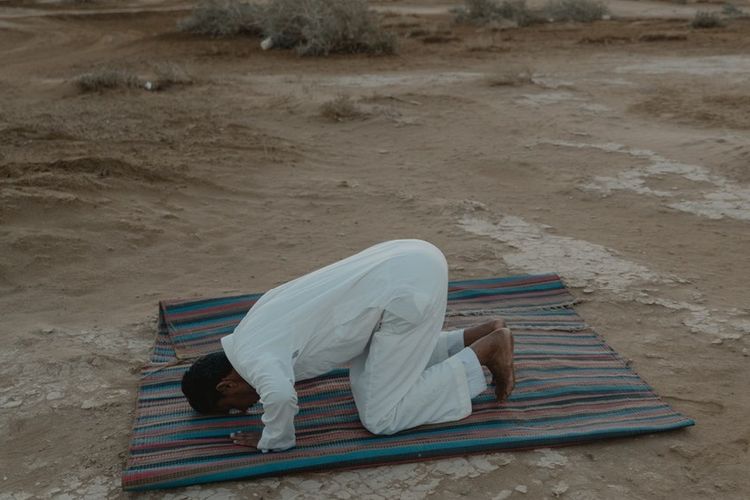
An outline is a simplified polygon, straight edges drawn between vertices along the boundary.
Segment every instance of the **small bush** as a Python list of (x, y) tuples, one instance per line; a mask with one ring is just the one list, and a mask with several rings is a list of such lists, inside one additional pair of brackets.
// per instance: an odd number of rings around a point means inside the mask
[(215, 37), (224, 37), (242, 35), (261, 35), (265, 7), (261, 5), (241, 2), (234, 2), (230, 0), (208, 0), (199, 4), (192, 12), (190, 16), (177, 23), (180, 31)]
[(642, 42), (651, 42), (674, 41), (683, 41), (687, 39), (687, 34), (682, 32), (654, 32), (652, 33), (645, 33), (639, 36), (638, 40)]
[(133, 88), (141, 86), (141, 80), (135, 75), (127, 70), (103, 66), (95, 69), (91, 72), (80, 75), (75, 79), (75, 84), (81, 92), (87, 92), (100, 91), (121, 88)]
[(698, 11), (695, 16), (691, 22), (691, 27), (696, 29), (700, 29), (720, 27), (724, 26), (724, 23), (721, 19), (717, 13), (704, 11)]
[(494, 0), (465, 0), (465, 6), (454, 10), (456, 16), (455, 20), (460, 23), (465, 23), (484, 24), (492, 21), (498, 19), (497, 11), (498, 3)]
[(722, 8), (722, 14), (730, 18), (735, 18), (744, 17), (744, 12), (739, 8), (735, 5), (731, 3), (725, 3)]
[(549, 18), (553, 21), (564, 22), (593, 22), (601, 19), (608, 14), (608, 9), (604, 4), (597, 0), (550, 0), (545, 6), (544, 11)]
[(366, 0), (272, 0), (267, 6), (263, 27), (264, 36), (270, 38), (274, 47), (296, 49), (300, 55), (327, 55), (331, 53), (359, 53), (390, 54), (396, 51), (396, 36), (383, 30), (374, 13), (369, 8)]
[(210, 0), (199, 5), (190, 16), (179, 23), (178, 28), (183, 31), (216, 37), (234, 36), (243, 34), (262, 35), (270, 41), (270, 47), (295, 49), (302, 55), (327, 55), (331, 53), (359, 53), (390, 54), (396, 52), (396, 36), (383, 30), (378, 21), (374, 12), (370, 10), (366, 0), (271, 0), (266, 3), (237, 3), (226, 0)]
[(456, 10), (456, 22), (463, 23), (482, 24), (486, 24), (491, 22), (504, 20), (514, 22), (519, 26), (525, 26), (542, 21), (539, 15), (528, 8), (525, 0), (505, 0), (501, 2), (494, 0), (465, 0), (465, 7)]
[(193, 83), (192, 77), (179, 65), (172, 63), (163, 63), (155, 65), (154, 69), (155, 78), (149, 90), (165, 90), (171, 87), (189, 85)]
[(362, 118), (367, 114), (361, 110), (351, 98), (347, 96), (340, 96), (332, 100), (323, 103), (320, 108), (320, 115), (328, 120), (340, 122)]
[(525, 66), (511, 65), (500, 70), (485, 77), (486, 84), (492, 87), (509, 86), (519, 86), (528, 85), (533, 83), (533, 73), (531, 69)]
[(527, 6), (525, 0), (505, 0), (499, 5), (498, 12), (503, 18), (516, 22), (518, 26), (526, 26), (535, 23), (541, 22), (542, 20), (538, 14), (530, 10)]

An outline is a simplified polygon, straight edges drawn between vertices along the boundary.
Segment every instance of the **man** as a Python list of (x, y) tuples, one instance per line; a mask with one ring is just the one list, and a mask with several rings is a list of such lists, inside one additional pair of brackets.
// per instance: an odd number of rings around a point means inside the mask
[(282, 451), (295, 446), (294, 417), (298, 411), (294, 382), (317, 376), (349, 362), (352, 392), (363, 426), (375, 434), (390, 434), (416, 426), (462, 419), (471, 413), (471, 399), (485, 390), (486, 384), (481, 365), (487, 366), (494, 376), (496, 400), (502, 403), (514, 387), (512, 334), (499, 319), (466, 329), (441, 332), (447, 301), (447, 263), (441, 251), (431, 244), (420, 240), (399, 240), (380, 243), (355, 255), (280, 286), (263, 295), (231, 334), (221, 339), (223, 351), (198, 359), (182, 379), (182, 389), (193, 408), (202, 413), (225, 413), (235, 410), (244, 411), (260, 400), (263, 407), (263, 431), (260, 436), (250, 433), (232, 433), (235, 443), (266, 451)]

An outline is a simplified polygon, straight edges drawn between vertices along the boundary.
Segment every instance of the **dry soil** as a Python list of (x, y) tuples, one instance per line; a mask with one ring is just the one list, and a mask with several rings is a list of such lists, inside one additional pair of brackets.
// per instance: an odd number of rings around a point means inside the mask
[[(177, 33), (176, 21), (187, 15), (191, 2), (133, 0), (119, 3), (0, 1), (0, 437), (0, 498), (128, 498), (119, 487), (140, 366), (149, 358), (158, 299), (262, 291), (384, 239), (425, 238), (445, 250), (453, 279), (557, 270), (582, 298), (581, 313), (672, 406), (695, 419), (697, 426), (678, 432), (550, 450), (485, 455), (346, 472), (321, 473), (193, 487), (144, 498), (554, 498), (747, 498), (750, 494), (750, 380), (748, 286), (750, 278), (750, 19), (732, 19), (721, 29), (693, 30), (688, 19), (697, 11), (719, 5), (612, 1), (613, 19), (590, 24), (553, 24), (523, 28), (453, 25), (448, 2), (429, 1), (377, 3), (384, 24), (399, 34), (400, 54), (387, 57), (347, 56), (302, 59), (290, 52), (260, 50), (257, 38), (214, 40)], [(77, 76), (104, 64), (128, 69), (147, 81), (162, 63), (176, 63), (192, 75), (193, 83), (158, 92), (136, 89), (80, 94), (73, 83)], [(348, 95), (360, 112), (337, 122), (320, 115), (321, 104)]]

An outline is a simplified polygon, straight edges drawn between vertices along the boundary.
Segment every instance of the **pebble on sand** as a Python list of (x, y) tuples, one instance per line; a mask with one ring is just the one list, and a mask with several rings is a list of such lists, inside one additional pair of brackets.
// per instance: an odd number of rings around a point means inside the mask
[(492, 500), (505, 500), (511, 496), (512, 494), (512, 490), (506, 489), (499, 491), (499, 493), (495, 496), (494, 496)]
[(569, 485), (563, 481), (560, 481), (560, 482), (554, 485), (553, 485), (551, 490), (552, 492), (555, 497), (559, 497), (561, 496), (568, 491), (569, 487)]
[(7, 409), (16, 408), (22, 405), (23, 404), (23, 400), (17, 399), (11, 399), (7, 401), (6, 401), (1, 404), (0, 403), (0, 408)]

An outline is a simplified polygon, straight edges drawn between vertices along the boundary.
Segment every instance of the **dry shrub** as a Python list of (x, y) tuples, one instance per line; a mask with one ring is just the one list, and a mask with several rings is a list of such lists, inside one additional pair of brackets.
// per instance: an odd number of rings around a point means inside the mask
[(454, 36), (447, 35), (441, 34), (432, 34), (422, 38), (421, 41), (426, 44), (439, 44), (455, 42), (461, 41), (461, 38)]
[(593, 22), (601, 19), (608, 14), (608, 9), (603, 3), (597, 0), (549, 0), (545, 6), (544, 11), (549, 18), (553, 21), (564, 22)]
[(190, 85), (194, 82), (192, 78), (185, 69), (178, 65), (173, 63), (161, 63), (154, 66), (154, 72), (155, 78), (150, 89), (151, 90), (165, 90), (171, 87)]
[(136, 75), (124, 69), (103, 66), (96, 68), (90, 72), (82, 74), (75, 78), (74, 83), (81, 92), (90, 92), (108, 90), (120, 88), (133, 88), (141, 86), (141, 81)]
[(227, 0), (210, 0), (199, 5), (190, 16), (179, 23), (178, 28), (183, 31), (216, 37), (233, 36), (244, 34), (261, 35), (270, 40), (272, 46), (277, 48), (296, 49), (300, 55), (327, 55), (331, 53), (356, 53), (389, 54), (396, 52), (396, 37), (381, 27), (375, 13), (370, 10), (366, 0), (271, 0), (266, 3), (238, 3)]
[(423, 28), (420, 28), (422, 27), (410, 30), (406, 33), (406, 37), (409, 38), (416, 38), (428, 36), (432, 35), (433, 32), (431, 30)]
[(456, 42), (461, 40), (461, 38), (457, 37), (451, 29), (442, 29), (439, 27), (433, 27), (432, 29), (418, 30), (412, 30), (407, 36), (411, 38), (414, 37), (419, 38), (424, 44), (436, 44)]
[(533, 83), (533, 73), (531, 69), (525, 66), (517, 65), (512, 65), (487, 75), (485, 79), (486, 84), (492, 87), (507, 86), (519, 86), (528, 85)]
[(178, 22), (178, 30), (186, 32), (214, 37), (222, 37), (242, 35), (260, 35), (262, 31), (262, 25), (265, 7), (261, 5), (241, 2), (234, 2), (230, 0), (206, 0), (195, 7), (190, 16)]
[(495, 43), (493, 39), (481, 39), (471, 42), (466, 45), (466, 50), (469, 52), (494, 52), (498, 53), (503, 52), (507, 52), (511, 49), (508, 46), (500, 44)]
[(498, 13), (498, 3), (494, 0), (465, 0), (465, 7), (455, 9), (456, 18), (456, 22), (463, 23), (486, 24), (501, 17)]
[(331, 53), (357, 53), (390, 54), (396, 52), (396, 36), (383, 30), (374, 12), (370, 10), (366, 0), (272, 0), (267, 6), (263, 26), (264, 35), (272, 40), (274, 47), (296, 49), (300, 55), (327, 55)]
[(602, 35), (600, 36), (587, 36), (582, 38), (577, 42), (580, 44), (595, 44), (606, 45), (624, 43), (628, 43), (632, 41), (630, 37), (625, 36), (607, 35)]
[(326, 102), (321, 105), (320, 110), (321, 116), (329, 120), (339, 122), (363, 118), (366, 114), (350, 97), (342, 95), (332, 100)]
[(691, 27), (697, 29), (703, 29), (710, 28), (723, 27), (724, 23), (717, 13), (705, 11), (698, 11), (695, 16), (691, 22)]
[(456, 22), (462, 23), (483, 24), (504, 20), (513, 22), (520, 26), (525, 26), (536, 23), (543, 22), (543, 20), (538, 14), (527, 7), (525, 0), (505, 0), (501, 2), (494, 0), (465, 0), (465, 6), (456, 10)]
[(742, 9), (731, 3), (725, 3), (722, 8), (722, 14), (730, 18), (736, 18), (745, 17), (746, 15)]
[(637, 40), (644, 42), (650, 42), (673, 41), (682, 41), (687, 40), (687, 34), (680, 32), (655, 32), (653, 33), (645, 33), (640, 36)]

